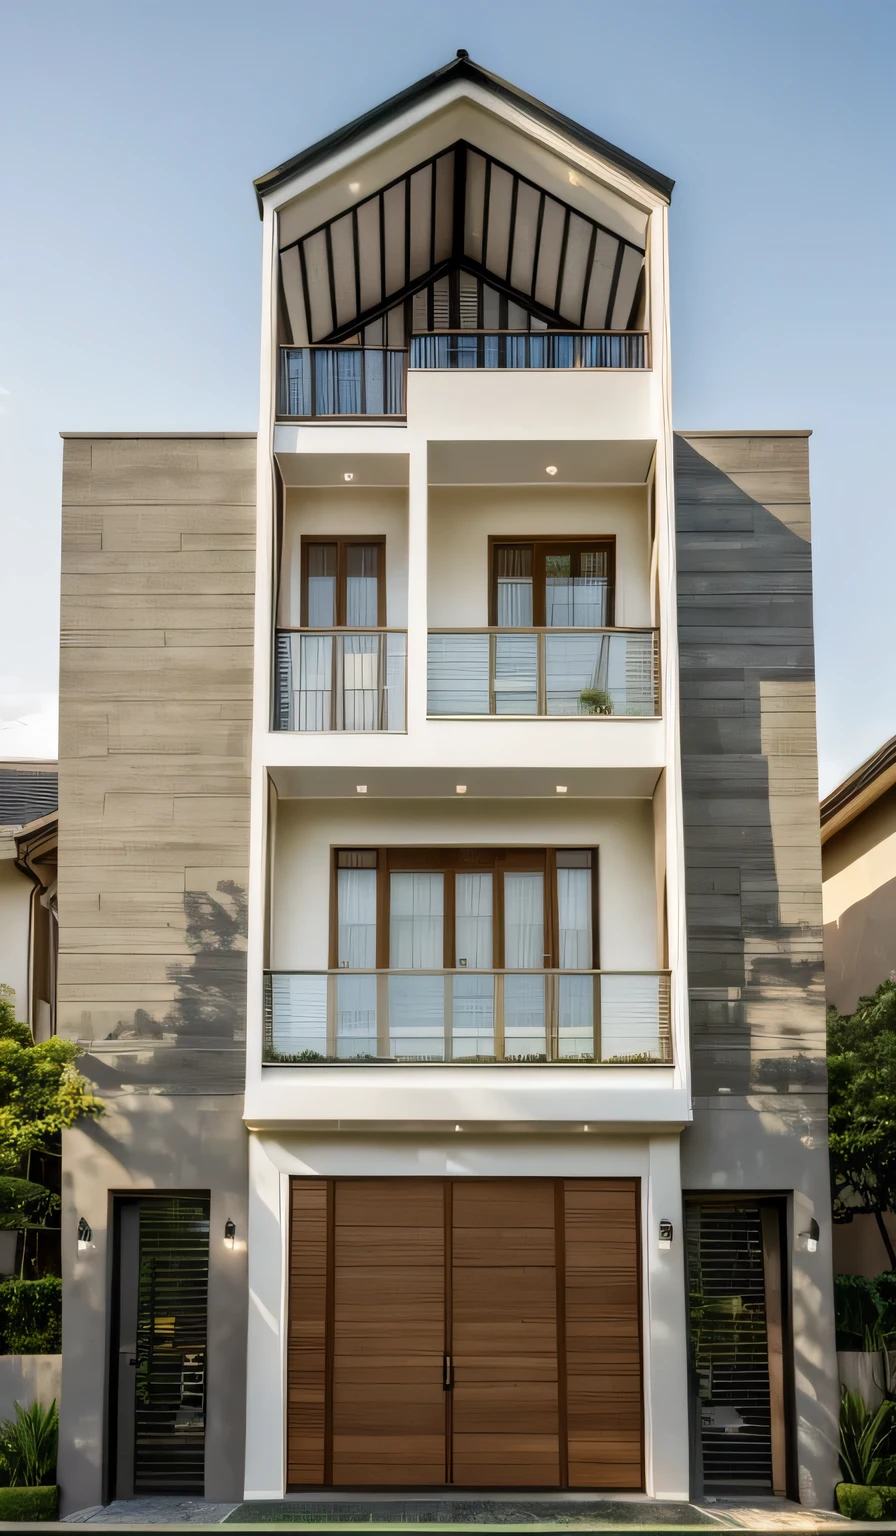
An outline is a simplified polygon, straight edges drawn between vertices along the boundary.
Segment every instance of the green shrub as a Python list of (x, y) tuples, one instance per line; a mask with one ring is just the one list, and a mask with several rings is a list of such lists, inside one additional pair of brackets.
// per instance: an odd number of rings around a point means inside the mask
[(875, 1277), (848, 1275), (836, 1276), (834, 1281), (835, 1301), (836, 1346), (839, 1351), (872, 1351), (896, 1347), (896, 1273), (885, 1272)]
[(30, 1488), (55, 1485), (59, 1422), (57, 1406), (55, 1400), (47, 1408), (35, 1401), (27, 1409), (15, 1403), (15, 1419), (0, 1421), (0, 1479), (5, 1486), (19, 1488)]
[(0, 1283), (0, 1354), (55, 1354), (61, 1352), (62, 1344), (61, 1315), (62, 1297), (62, 1281), (57, 1277), (47, 1277), (37, 1280), (8, 1279)]
[(886, 1400), (872, 1413), (866, 1406), (859, 1392), (851, 1389), (842, 1393), (840, 1412), (840, 1440), (839, 1461), (844, 1480), (855, 1485), (870, 1486), (896, 1480), (896, 1459), (889, 1452), (896, 1411), (896, 1403)]
[(0, 1487), (0, 1522), (52, 1522), (58, 1519), (58, 1488), (54, 1486), (39, 1486), (37, 1487), (8, 1488)]
[(868, 1521), (888, 1520), (896, 1517), (896, 1487), (886, 1485), (864, 1486), (847, 1483), (839, 1483), (835, 1489), (837, 1506), (841, 1514), (850, 1519)]

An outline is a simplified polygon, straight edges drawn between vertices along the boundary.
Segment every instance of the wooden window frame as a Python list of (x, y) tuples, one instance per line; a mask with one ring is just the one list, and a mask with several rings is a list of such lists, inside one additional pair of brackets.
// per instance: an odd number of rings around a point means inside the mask
[(337, 552), (336, 587), (336, 624), (325, 628), (346, 628), (347, 568), (348, 549), (352, 546), (375, 546), (379, 548), (377, 579), (378, 583), (377, 628), (386, 627), (386, 535), (351, 535), (301, 534), (300, 539), (300, 627), (306, 629), (311, 628), (308, 621), (308, 581), (309, 553), (312, 546), (335, 545)]
[(533, 607), (533, 628), (546, 627), (546, 556), (550, 553), (580, 553), (604, 549), (608, 556), (608, 602), (607, 606), (608, 628), (615, 626), (616, 546), (616, 535), (598, 535), (591, 537), (580, 535), (533, 536), (529, 535), (519, 537), (489, 534), (488, 539), (488, 582), (489, 626), (497, 627), (497, 598), (496, 551), (501, 548), (530, 548), (532, 561)]
[(360, 852), (376, 854), (376, 969), (390, 970), (390, 875), (397, 872), (441, 873), (445, 876), (442, 969), (456, 971), (456, 941), (455, 884), (448, 876), (473, 872), (489, 872), (496, 876), (493, 887), (493, 965), (488, 969), (504, 969), (505, 949), (503, 880), (498, 877), (505, 873), (543, 872), (545, 879), (544, 924), (544, 970), (556, 969), (559, 940), (559, 906), (556, 855), (567, 852), (587, 852), (591, 858), (591, 882), (592, 970), (600, 969), (599, 872), (599, 849), (598, 845), (566, 844), (542, 848), (452, 847), (376, 847), (359, 844), (331, 848), (329, 948), (329, 969), (338, 969), (338, 875), (340, 854)]

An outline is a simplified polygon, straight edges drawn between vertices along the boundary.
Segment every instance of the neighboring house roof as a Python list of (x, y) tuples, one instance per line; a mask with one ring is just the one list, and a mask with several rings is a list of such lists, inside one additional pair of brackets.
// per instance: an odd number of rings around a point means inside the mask
[(881, 747), (836, 788), (822, 800), (820, 810), (822, 844), (862, 813), (896, 783), (896, 735)]
[(53, 813), (58, 809), (58, 771), (55, 764), (23, 764), (19, 766), (7, 763), (0, 766), (0, 827), (22, 827)]
[(669, 198), (675, 182), (569, 118), (472, 61), (462, 48), (450, 62), (260, 177), (254, 181), (260, 214), (263, 195), (294, 176), (312, 168), (336, 151), (347, 147), (453, 81), (465, 80), (477, 84), (498, 98), (515, 106), (540, 122), (558, 130), (588, 150), (595, 152), (633, 177)]

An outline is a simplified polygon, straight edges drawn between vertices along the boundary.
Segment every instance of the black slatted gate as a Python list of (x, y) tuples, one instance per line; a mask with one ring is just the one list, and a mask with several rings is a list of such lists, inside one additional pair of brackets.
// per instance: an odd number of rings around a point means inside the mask
[(122, 1201), (119, 1214), (119, 1324), (116, 1492), (119, 1497), (165, 1493), (204, 1494), (208, 1266), (209, 1262), (209, 1200), (201, 1195), (149, 1197)]
[(687, 1211), (687, 1242), (691, 1371), (696, 1398), (698, 1462), (702, 1463), (702, 1490), (718, 1494), (745, 1492), (768, 1495), (774, 1491), (771, 1400), (762, 1209), (756, 1204), (690, 1204)]

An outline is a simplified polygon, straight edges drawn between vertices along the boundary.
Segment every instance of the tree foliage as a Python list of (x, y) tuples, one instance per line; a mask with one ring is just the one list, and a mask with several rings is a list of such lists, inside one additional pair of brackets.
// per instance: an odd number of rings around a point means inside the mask
[(896, 1270), (896, 1255), (882, 1217), (896, 1209), (896, 979), (883, 982), (872, 996), (861, 998), (853, 1015), (839, 1015), (832, 1011), (828, 1020), (829, 1137), (835, 1221), (849, 1221), (859, 1211), (874, 1214), (892, 1269)]
[(16, 1020), (9, 1000), (0, 996), (0, 1174), (10, 1178), (5, 1193), (13, 1205), (30, 1200), (29, 1191), (20, 1186), (30, 1182), (16, 1177), (29, 1153), (55, 1150), (53, 1144), (60, 1133), (85, 1116), (99, 1116), (104, 1108), (75, 1064), (80, 1052), (76, 1043), (57, 1037), (36, 1045), (27, 1026)]

